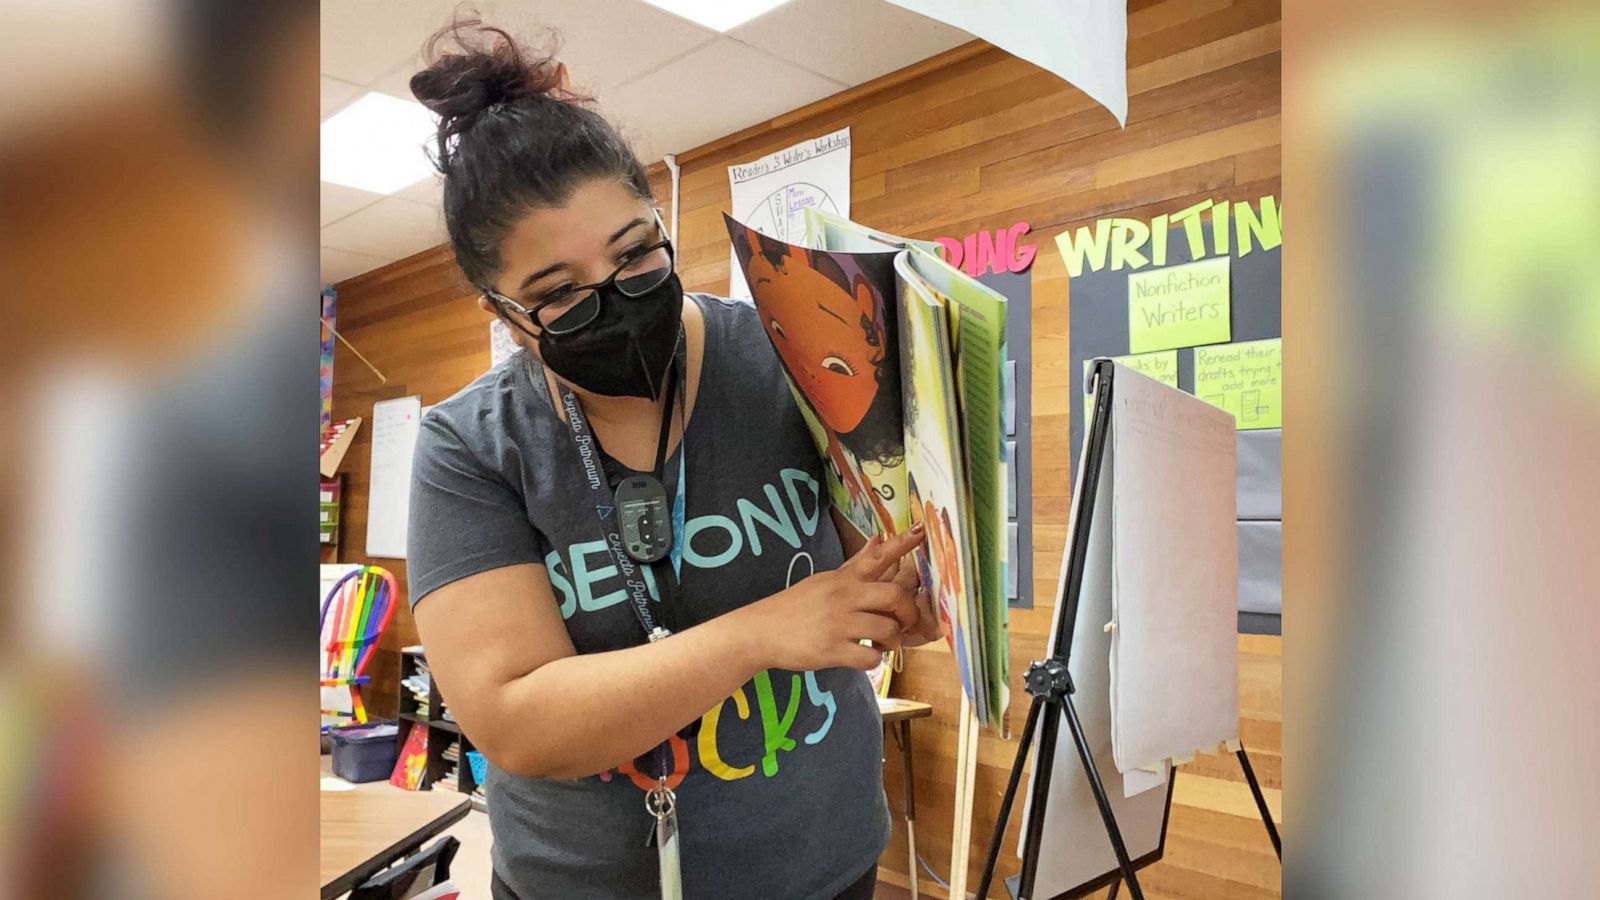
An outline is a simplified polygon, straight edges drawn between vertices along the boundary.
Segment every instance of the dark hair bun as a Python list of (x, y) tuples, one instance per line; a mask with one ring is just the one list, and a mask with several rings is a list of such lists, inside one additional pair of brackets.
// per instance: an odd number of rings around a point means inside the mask
[(458, 263), (469, 282), (486, 290), (503, 267), (498, 250), (511, 228), (531, 209), (566, 205), (580, 185), (599, 178), (619, 183), (646, 202), (652, 194), (648, 175), (626, 140), (594, 107), (592, 99), (568, 87), (566, 69), (555, 58), (553, 32), (540, 53), (526, 48), (504, 30), (486, 26), (470, 12), (432, 37), (424, 49), (427, 67), (412, 77), (410, 87), (417, 99), (440, 117), (435, 146), (430, 154), (443, 177), (442, 210)]
[(431, 37), (423, 52), (428, 67), (412, 76), (409, 87), (417, 100), (440, 117), (439, 136), (442, 151), (450, 139), (471, 127), (485, 113), (497, 107), (545, 99), (566, 103), (585, 102), (591, 99), (569, 88), (566, 67), (549, 54), (534, 52), (518, 43), (507, 31), (486, 25), (477, 17), (460, 18)]

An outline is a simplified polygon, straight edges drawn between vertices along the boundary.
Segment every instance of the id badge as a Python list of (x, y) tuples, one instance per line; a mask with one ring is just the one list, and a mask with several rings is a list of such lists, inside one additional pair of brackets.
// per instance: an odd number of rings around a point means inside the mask
[(658, 867), (662, 900), (682, 900), (682, 887), (678, 824), (675, 795), (663, 778), (646, 795), (646, 808), (655, 819), (654, 841), (658, 854)]

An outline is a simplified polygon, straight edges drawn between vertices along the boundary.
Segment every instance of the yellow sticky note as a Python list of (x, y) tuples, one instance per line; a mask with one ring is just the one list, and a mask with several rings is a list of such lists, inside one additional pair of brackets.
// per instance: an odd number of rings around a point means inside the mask
[[(1133, 369), (1175, 388), (1178, 388), (1178, 366), (1176, 350), (1112, 357), (1114, 362)], [(1084, 406), (1086, 423), (1092, 414), (1093, 406), (1093, 395), (1086, 392)], [(1087, 384), (1092, 360), (1083, 360), (1083, 383)]]
[(1282, 361), (1281, 338), (1208, 347), (1196, 347), (1195, 352), (1195, 396), (1233, 414), (1240, 430), (1280, 428), (1282, 424)]
[(1231, 335), (1230, 296), (1230, 257), (1224, 256), (1181, 265), (1132, 273), (1128, 278), (1130, 352), (1136, 354), (1181, 347), (1189, 347), (1227, 342)]
[(1178, 384), (1177, 365), (1177, 350), (1168, 350), (1155, 352), (1116, 357), (1115, 362), (1140, 372), (1154, 379), (1176, 388)]

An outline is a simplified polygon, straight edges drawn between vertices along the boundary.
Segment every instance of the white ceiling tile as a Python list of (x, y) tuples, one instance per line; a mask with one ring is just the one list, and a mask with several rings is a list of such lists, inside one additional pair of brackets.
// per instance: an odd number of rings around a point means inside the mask
[[(507, 31), (536, 52), (549, 48), (551, 34), (556, 36), (557, 57), (566, 64), (574, 85), (591, 92), (601, 91), (638, 76), (716, 38), (716, 33), (637, 0), (498, 0), (477, 3), (484, 22)], [(410, 100), (409, 78), (422, 66), (421, 48), (430, 35), (449, 22), (449, 4), (360, 0), (329, 0), (323, 11), (323, 71)], [(330, 49), (330, 34), (336, 30), (347, 36)]]
[(325, 284), (333, 284), (380, 267), (393, 260), (385, 258), (324, 247), (320, 248), (320, 266), (319, 281)]
[(415, 58), (427, 38), (450, 21), (454, 6), (435, 0), (329, 0), (321, 4), (321, 73), (356, 84), (367, 85), (408, 59)]
[[(970, 38), (963, 32), (876, 0), (794, 0), (722, 36), (638, 0), (479, 0), (483, 19), (535, 47), (544, 47), (548, 29), (560, 34), (558, 56), (566, 63), (575, 85), (597, 96), (605, 113), (623, 128), (642, 158), (651, 162), (665, 153), (687, 150), (963, 43)], [(350, 102), (337, 87), (341, 81), (411, 100), (408, 80), (421, 64), (420, 49), (429, 36), (449, 21), (455, 8), (438, 0), (325, 0), (322, 9), (323, 72), (324, 78), (323, 110)], [(438, 209), (438, 185), (420, 184), (396, 195)]]
[(499, 3), (500, 16), (495, 21), (526, 42), (543, 45), (542, 37), (552, 28), (559, 37), (558, 58), (567, 65), (573, 84), (590, 92), (602, 92), (637, 77), (717, 38), (717, 33), (638, 0), (585, 0), (581, 4), (566, 0), (521, 0)]
[(968, 33), (884, 2), (853, 0), (793, 0), (786, 4), (728, 32), (728, 36), (774, 54), (812, 71), (854, 86), (972, 40)]
[(373, 80), (369, 86), (371, 89), (410, 101), (417, 99), (410, 89), (410, 79), (420, 68), (420, 57), (407, 59), (383, 75)]
[(730, 39), (723, 37), (652, 73), (600, 96), (602, 111), (624, 130), (643, 160), (650, 162), (664, 154), (682, 152), (843, 90), (843, 84), (810, 73)]
[(383, 195), (326, 182), (320, 182), (320, 225), (325, 226), (356, 211), (383, 199)]
[(324, 120), (364, 92), (362, 87), (323, 75), (320, 79), (320, 119)]
[(442, 210), (442, 188), (443, 180), (441, 175), (436, 174), (424, 180), (397, 192), (395, 196), (427, 205), (436, 210)]
[(417, 202), (390, 196), (321, 229), (321, 245), (325, 247), (396, 259), (436, 246), (446, 240), (440, 210)]

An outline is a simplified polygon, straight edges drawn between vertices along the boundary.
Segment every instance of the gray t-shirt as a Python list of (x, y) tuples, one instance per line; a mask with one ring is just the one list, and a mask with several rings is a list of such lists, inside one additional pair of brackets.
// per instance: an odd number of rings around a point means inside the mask
[[(887, 842), (890, 826), (881, 775), (882, 730), (874, 696), (864, 673), (849, 668), (799, 673), (773, 669), (759, 675), (673, 740), (686, 898), (831, 898), (874, 864)], [(602, 536), (587, 478), (570, 432), (553, 404), (537, 359), (519, 352), (425, 415), (415, 457), (410, 504), (408, 564), (413, 604), (444, 584), (504, 565), (543, 563), (574, 646), (583, 654), (637, 645), (643, 635)], [(705, 350), (697, 398), (685, 439), (686, 504), (681, 598), (693, 621), (703, 621), (777, 592), (808, 575), (840, 565), (840, 543), (827, 509), (819, 457), (752, 305), (692, 294), (705, 316)], [(644, 790), (654, 779), (631, 768), (574, 780), (527, 779), (490, 768), (487, 785), (496, 874), (522, 898), (657, 898), (657, 852), (644, 844), (652, 821), (644, 810)], [(676, 450), (665, 466), (667, 494), (675, 492), (680, 460)], [(670, 691), (672, 686), (651, 684), (638, 691)]]

